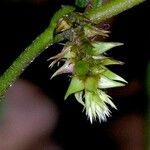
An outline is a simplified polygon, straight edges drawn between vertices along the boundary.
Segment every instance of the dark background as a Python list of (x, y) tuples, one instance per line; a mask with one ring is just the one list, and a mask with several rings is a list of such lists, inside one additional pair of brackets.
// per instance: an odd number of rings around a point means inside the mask
[[(150, 25), (149, 20), (150, 6), (148, 0), (145, 3), (121, 14), (116, 18), (114, 22), (111, 36), (109, 40), (112, 41), (118, 41), (126, 44), (122, 47), (118, 48), (109, 54), (120, 60), (125, 62), (124, 66), (112, 68), (125, 78), (129, 83), (136, 79), (137, 80), (141, 81), (141, 88), (139, 92), (127, 97), (119, 96), (119, 97), (114, 94), (114, 101), (118, 107), (118, 111), (113, 111), (112, 116), (107, 123), (101, 123), (97, 122), (91, 125), (82, 111), (82, 107), (71, 96), (65, 103), (63, 99), (64, 95), (69, 83), (69, 77), (62, 75), (51, 80), (50, 77), (56, 68), (51, 70), (48, 69), (49, 62), (46, 60), (61, 50), (61, 46), (57, 44), (51, 47), (41, 54), (24, 72), (20, 77), (28, 80), (41, 87), (46, 94), (53, 98), (60, 110), (60, 117), (58, 125), (54, 134), (56, 141), (66, 150), (73, 149), (94, 149), (92, 150), (101, 149), (115, 149), (116, 145), (112, 138), (109, 135), (109, 126), (121, 116), (134, 112), (145, 113), (146, 107), (146, 99), (144, 86), (147, 63), (150, 57), (150, 47), (149, 49), (150, 38), (149, 29)], [(0, 73), (2, 74), (5, 70), (12, 62), (31, 42), (39, 34), (48, 26), (50, 19), (56, 10), (60, 8), (61, 4), (72, 4), (69, 0), (52, 0), (41, 5), (35, 4), (30, 1), (1, 1), (0, 4)]]

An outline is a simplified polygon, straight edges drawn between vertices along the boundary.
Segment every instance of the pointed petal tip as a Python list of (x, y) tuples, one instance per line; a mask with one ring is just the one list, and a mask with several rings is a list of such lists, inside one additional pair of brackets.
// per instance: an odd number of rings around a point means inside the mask
[(55, 77), (54, 74), (50, 77), (50, 81), (51, 80)]
[(124, 43), (116, 42), (106, 42), (108, 45), (107, 50), (109, 50), (116, 47), (124, 45)]
[(113, 42), (115, 46), (121, 46), (125, 44), (123, 43), (117, 42)]

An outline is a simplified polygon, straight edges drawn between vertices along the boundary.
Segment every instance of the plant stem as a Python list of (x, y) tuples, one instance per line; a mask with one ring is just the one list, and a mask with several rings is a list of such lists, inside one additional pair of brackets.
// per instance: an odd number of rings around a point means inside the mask
[[(0, 78), (0, 97), (4, 95), (7, 90), (16, 79), (31, 62), (47, 48), (51, 45), (56, 42), (60, 40), (62, 38), (61, 35), (56, 36), (53, 40), (54, 32), (54, 31), (60, 18), (61, 18), (65, 15), (73, 11), (74, 11), (74, 7), (68, 6), (64, 6), (66, 7), (62, 7), (59, 11), (56, 12), (51, 20), (50, 24), (47, 29), (34, 40), (21, 54), (12, 64), (4, 73)], [(58, 40), (57, 41), (53, 41), (56, 40)]]
[(85, 13), (85, 16), (91, 20), (91, 22), (97, 23), (96, 24), (101, 22), (114, 16), (117, 15), (122, 12), (131, 8), (136, 5), (140, 4), (141, 3), (145, 1), (143, 0), (111, 0), (109, 3), (105, 4), (100, 7), (93, 9), (92, 9)]

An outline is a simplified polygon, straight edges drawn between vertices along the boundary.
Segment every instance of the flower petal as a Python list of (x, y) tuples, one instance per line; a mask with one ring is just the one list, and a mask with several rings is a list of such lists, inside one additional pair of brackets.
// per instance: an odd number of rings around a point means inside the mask
[(111, 88), (124, 86), (125, 84), (120, 82), (114, 81), (104, 76), (101, 76), (98, 83), (98, 87), (101, 89)]
[(74, 65), (67, 61), (66, 61), (64, 65), (60, 68), (52, 75), (51, 79), (56, 76), (64, 73), (72, 73), (73, 71), (73, 67)]
[(115, 47), (123, 45), (123, 43), (115, 42), (95, 42), (91, 44), (93, 45), (92, 46), (94, 47), (92, 51), (94, 53), (92, 54), (96, 56), (97, 55), (99, 55)]
[(116, 60), (115, 60), (111, 58), (106, 57), (105, 59), (101, 60), (102, 65), (105, 65), (103, 66), (108, 65), (123, 65), (124, 63), (120, 61)]
[(114, 73), (108, 69), (106, 68), (107, 69), (103, 72), (102, 73), (103, 75), (112, 80), (120, 81), (123, 82), (127, 83), (127, 81), (118, 75)]
[(111, 100), (111, 97), (101, 90), (98, 90), (99, 95), (102, 100), (106, 103), (110, 105), (112, 108), (117, 109), (115, 105)]
[(76, 93), (75, 92), (75, 97), (78, 102), (84, 106), (83, 97), (83, 91), (81, 91)]

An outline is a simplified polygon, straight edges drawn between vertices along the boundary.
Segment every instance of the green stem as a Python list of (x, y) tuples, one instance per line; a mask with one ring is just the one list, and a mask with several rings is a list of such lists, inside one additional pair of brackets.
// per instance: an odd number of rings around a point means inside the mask
[[(74, 11), (74, 7), (68, 6), (64, 6), (66, 7), (62, 7), (59, 11), (56, 12), (51, 20), (50, 24), (47, 29), (34, 40), (21, 54), (12, 64), (4, 73), (0, 78), (0, 96), (3, 96), (9, 87), (30, 63), (39, 55), (48, 47), (54, 43), (60, 40), (62, 38), (61, 35), (56, 36), (53, 40), (54, 31), (60, 18), (69, 13), (73, 11)], [(57, 41), (53, 41), (56, 40), (58, 40)]]
[(99, 23), (116, 15), (117, 15), (122, 12), (133, 7), (134, 6), (139, 4), (145, 1), (143, 0), (111, 0), (109, 3), (105, 4), (102, 6), (91, 10), (85, 13), (86, 17), (90, 19), (92, 21), (90, 22)]

